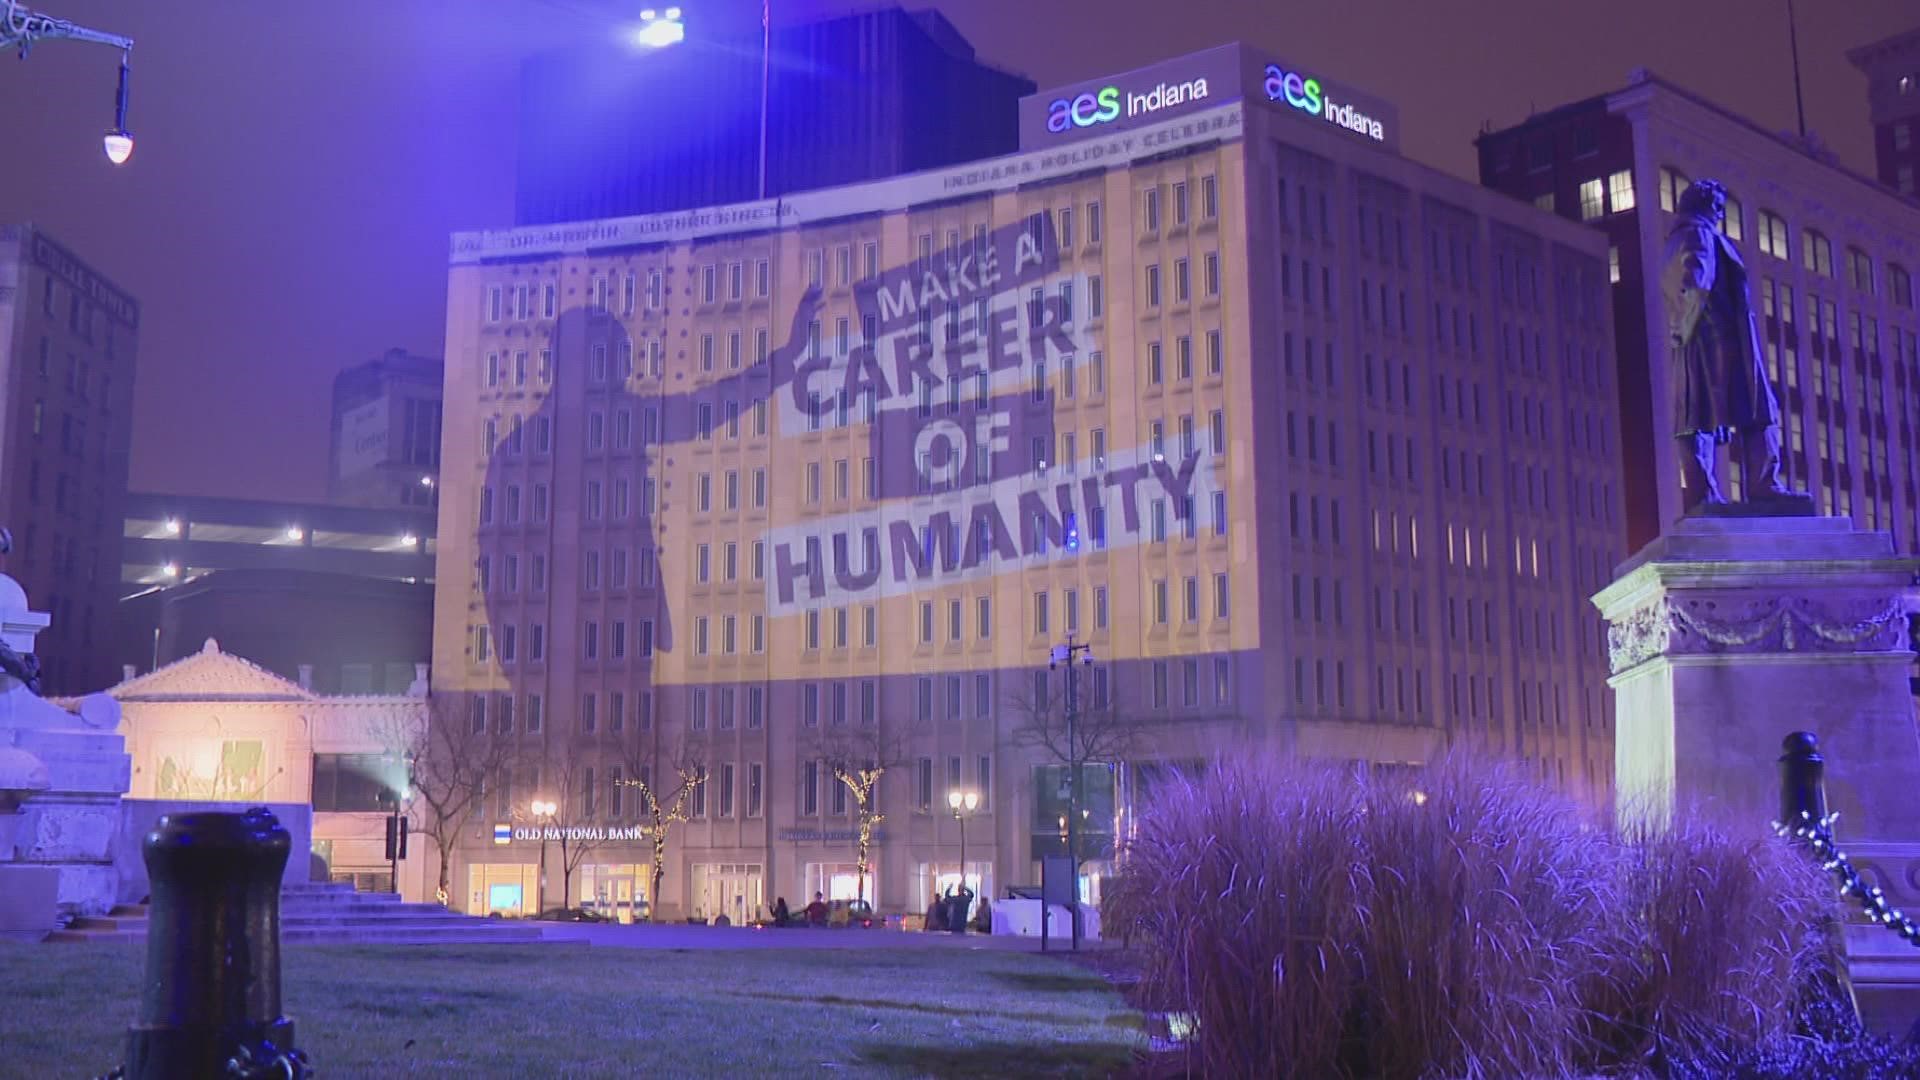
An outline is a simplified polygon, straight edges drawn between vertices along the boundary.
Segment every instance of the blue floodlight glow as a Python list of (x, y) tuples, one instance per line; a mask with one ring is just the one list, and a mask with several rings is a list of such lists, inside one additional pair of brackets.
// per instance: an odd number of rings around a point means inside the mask
[(676, 44), (685, 39), (685, 28), (681, 18), (681, 8), (667, 8), (663, 13), (650, 10), (641, 12), (641, 26), (631, 34), (632, 43), (639, 47), (658, 49)]

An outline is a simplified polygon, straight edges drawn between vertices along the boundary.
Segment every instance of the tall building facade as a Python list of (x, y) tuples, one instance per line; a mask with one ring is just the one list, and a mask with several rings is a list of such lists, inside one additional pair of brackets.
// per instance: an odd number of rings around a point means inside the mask
[[(1028, 100), (1018, 154), (782, 200), (777, 222), (718, 211), (456, 236), (450, 279), (445, 445), (433, 672), (439, 719), (516, 743), (521, 765), (493, 786), (453, 874), (469, 909), (532, 907), (539, 887), (529, 801), (557, 801), (557, 827), (608, 839), (587, 852), (568, 902), (747, 918), (776, 899), (858, 892), (859, 798), (833, 776), (835, 762), (882, 764), (869, 896), (884, 910), (917, 909), (963, 871), (948, 791), (978, 792), (963, 872), (989, 894), (1038, 877), (1037, 858), (1064, 849), (1067, 768), (1035, 735), (1057, 730), (1065, 677), (1047, 658), (1070, 637), (1097, 658), (1078, 675), (1080, 723), (1128, 737), (1095, 752), (1076, 789), (1090, 896), (1135, 803), (1158, 776), (1225, 753), (1276, 753), (1375, 765), (1431, 761), (1451, 750), (1511, 758), (1583, 795), (1604, 800), (1612, 761), (1603, 628), (1586, 601), (1625, 553), (1603, 237), (1397, 156), (1392, 108), (1236, 45)], [(698, 762), (708, 778), (671, 834), (661, 895), (649, 898), (648, 843), (621, 830), (649, 822), (625, 780), (672, 792), (677, 766)], [(562, 878), (550, 860), (545, 907)]]
[(1870, 117), (1874, 130), (1877, 175), (1881, 182), (1910, 198), (1920, 198), (1920, 108), (1920, 27), (1849, 51), (1847, 58), (1867, 75)]
[(940, 13), (890, 8), (772, 29), (764, 85), (761, 32), (708, 35), (696, 20), (685, 42), (638, 57), (627, 43), (612, 41), (534, 58), (522, 66), (516, 220), (523, 224), (579, 221), (726, 205), (942, 166), (1005, 153), (1017, 147), (1016, 105), (1034, 84), (980, 62), (969, 44)]
[(392, 349), (376, 359), (341, 371), (333, 381), (329, 473), (329, 499), (337, 504), (378, 508), (432, 508), (436, 503), (440, 448), (442, 361)]
[(0, 398), (0, 522), (13, 531), (14, 549), (1, 563), (53, 622), (36, 642), (46, 691), (78, 694), (114, 681), (110, 643), (118, 588), (123, 508), (127, 484), (139, 307), (133, 298), (34, 225), (0, 225), (0, 371), (4, 371), (4, 396)]
[[(1912, 271), (1920, 264), (1920, 206), (1663, 80), (1643, 75), (1625, 89), (1556, 109), (1479, 139), (1481, 176), (1487, 185), (1589, 225), (1606, 236), (1613, 285), (1630, 545), (1637, 549), (1683, 513), (1685, 498), (1675, 441), (1662, 274), (1665, 242), (1679, 194), (1694, 178), (1715, 177), (1729, 188), (1725, 229), (1745, 256), (1769, 370), (1783, 409), (1783, 460), (1789, 485), (1815, 495), (1819, 512), (1852, 517), (1863, 527), (1890, 531), (1903, 552), (1920, 551), (1920, 460), (1915, 453), (1916, 425), (1920, 425), (1920, 338)], [(1736, 465), (1722, 464), (1735, 495), (1743, 482)]]

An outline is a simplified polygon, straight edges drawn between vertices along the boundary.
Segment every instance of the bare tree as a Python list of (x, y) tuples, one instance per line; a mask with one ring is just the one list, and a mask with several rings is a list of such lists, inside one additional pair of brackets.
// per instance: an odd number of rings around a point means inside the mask
[(445, 693), (429, 696), (424, 718), (410, 715), (376, 722), (373, 734), (406, 764), (412, 797), (411, 829), (434, 840), (439, 863), (436, 899), (443, 905), (448, 903), (452, 852), (471, 821), (481, 810), (488, 785), (499, 781), (512, 766), (513, 748), (509, 740), (495, 737), (486, 730), (484, 714), (472, 711), (476, 695)]
[(563, 748), (554, 748), (542, 759), (538, 790), (541, 795), (551, 797), (557, 808), (556, 820), (538, 825), (553, 832), (562, 858), (562, 908), (572, 907), (571, 879), (589, 853), (603, 845), (611, 836), (611, 830), (594, 828), (588, 824), (602, 809), (600, 779), (591, 765)]
[[(1009, 735), (1014, 744), (1039, 750), (1047, 759), (1072, 768), (1086, 763), (1121, 764), (1143, 751), (1155, 724), (1150, 719), (1119, 707), (1112, 699), (1096, 701), (1088, 671), (1072, 673), (1063, 670), (1054, 673), (1045, 681), (1043, 694), (1038, 686), (1012, 692), (1006, 699), (1017, 719)], [(1078, 679), (1075, 711), (1069, 723), (1066, 680), (1071, 676)]]
[(620, 785), (634, 789), (640, 811), (647, 823), (643, 828), (651, 842), (651, 864), (648, 909), (649, 921), (657, 921), (660, 888), (664, 878), (667, 841), (673, 826), (690, 819), (693, 794), (708, 778), (704, 748), (697, 743), (687, 742), (675, 753), (668, 765), (671, 774), (654, 780), (650, 754), (637, 752), (629, 758), (629, 777), (618, 781)]
[(878, 787), (884, 772), (905, 762), (904, 750), (898, 738), (883, 734), (884, 729), (876, 723), (856, 726), (838, 725), (822, 729), (815, 739), (815, 753), (827, 766), (836, 781), (846, 787), (853, 800), (856, 820), (858, 899), (866, 901), (865, 886), (871, 872), (870, 854), (874, 831), (884, 817), (878, 806)]

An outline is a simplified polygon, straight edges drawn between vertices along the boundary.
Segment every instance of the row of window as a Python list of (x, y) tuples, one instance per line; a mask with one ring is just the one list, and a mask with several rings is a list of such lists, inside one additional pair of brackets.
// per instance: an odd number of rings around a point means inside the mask
[[(1799, 263), (1805, 271), (1829, 278), (1837, 278), (1831, 240), (1821, 231), (1810, 226), (1800, 228)], [(1762, 253), (1784, 261), (1794, 260), (1787, 221), (1777, 212), (1763, 208), (1757, 211), (1757, 243)], [(1876, 277), (1874, 259), (1860, 247), (1847, 246), (1843, 264), (1848, 284), (1856, 291), (1873, 296), (1881, 291), (1882, 281)], [(1915, 302), (1910, 271), (1898, 263), (1885, 264), (1884, 291), (1897, 307), (1912, 308)], [(1673, 212), (1690, 181), (1685, 175), (1669, 167), (1662, 167), (1660, 174), (1660, 198), (1662, 211)], [(1742, 240), (1743, 223), (1741, 203), (1729, 193), (1726, 203), (1726, 219), (1721, 229), (1734, 241)]]

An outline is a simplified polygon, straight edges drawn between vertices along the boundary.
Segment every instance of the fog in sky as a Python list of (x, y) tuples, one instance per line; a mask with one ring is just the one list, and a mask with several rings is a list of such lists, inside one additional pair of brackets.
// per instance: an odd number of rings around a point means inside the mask
[[(395, 346), (439, 356), (444, 335), (447, 237), (450, 231), (511, 225), (517, 60), (528, 53), (615, 30), (644, 4), (585, 0), (35, 0), (35, 10), (136, 38), (131, 124), (138, 141), (133, 161), (117, 170), (105, 161), (98, 139), (110, 122), (117, 54), (107, 47), (45, 42), (25, 61), (0, 55), (0, 220), (36, 222), (142, 302), (132, 478), (133, 490), (313, 500), (325, 495), (329, 382), (336, 372)], [(1624, 85), (1631, 68), (1647, 67), (1776, 131), (1795, 126), (1785, 0), (1622, 0), (1599, 6), (1520, 0), (1355, 0), (1309, 3), (1274, 0), (933, 0), (971, 41), (982, 58), (1048, 86), (1120, 71), (1235, 39), (1264, 46), (1300, 65), (1398, 104), (1405, 155), (1472, 178), (1476, 132)], [(1872, 170), (1864, 77), (1845, 62), (1845, 50), (1920, 23), (1913, 0), (1854, 0), (1799, 5), (1808, 124), (1856, 171)], [(683, 0), (691, 34), (756, 26), (759, 0)], [(773, 0), (774, 21), (783, 24), (875, 6), (843, 0)]]

